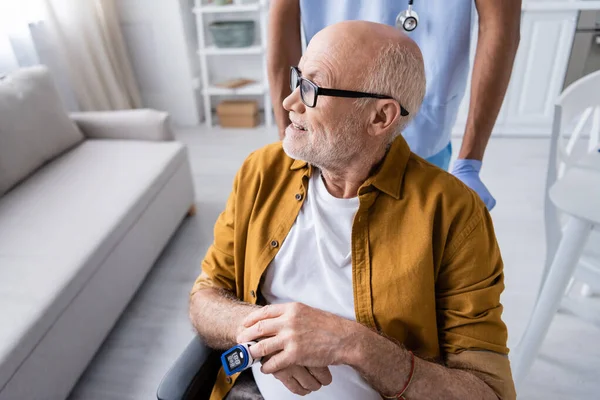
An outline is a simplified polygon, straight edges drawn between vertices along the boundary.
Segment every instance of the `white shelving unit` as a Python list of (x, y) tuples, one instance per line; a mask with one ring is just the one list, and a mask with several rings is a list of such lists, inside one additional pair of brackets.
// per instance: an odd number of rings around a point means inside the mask
[[(257, 0), (253, 2), (242, 4), (218, 5), (208, 4), (206, 0), (195, 0), (195, 6), (193, 11), (196, 16), (199, 48), (198, 52), (201, 68), (201, 76), (199, 80), (202, 90), (204, 107), (205, 121), (208, 126), (213, 126), (212, 101), (213, 96), (263, 96), (264, 104), (265, 124), (270, 127), (273, 123), (273, 119), (266, 68), (266, 45), (268, 0)], [(209, 44), (205, 37), (206, 15), (222, 14), (237, 15), (246, 19), (250, 19), (245, 13), (258, 13), (258, 24), (260, 28), (260, 43), (249, 47), (237, 48), (219, 48)], [(253, 57), (260, 56), (262, 65), (262, 81), (234, 89), (229, 89), (215, 86), (210, 77), (208, 58), (214, 56), (244, 56)]]
[(202, 3), (198, 4), (197, 5), (198, 12), (202, 14), (205, 13), (217, 13), (240, 12), (245, 12), (256, 11), (260, 10), (261, 5), (260, 1), (255, 2), (257, 3), (243, 4), (215, 5), (202, 5)]

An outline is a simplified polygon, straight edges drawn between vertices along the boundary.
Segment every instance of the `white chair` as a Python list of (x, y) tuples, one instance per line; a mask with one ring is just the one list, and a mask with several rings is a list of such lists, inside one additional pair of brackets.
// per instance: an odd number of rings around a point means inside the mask
[[(546, 263), (541, 282), (541, 288), (528, 325), (511, 358), (513, 375), (517, 388), (523, 382), (537, 354), (554, 316), (560, 306), (579, 315), (590, 318), (578, 303), (574, 303), (564, 295), (572, 285), (574, 277), (600, 292), (600, 261), (583, 253), (593, 229), (600, 227), (600, 113), (600, 71), (574, 82), (559, 97), (555, 106), (545, 204), (545, 214), (547, 253)], [(587, 149), (581, 156), (574, 150), (586, 127), (590, 127)], [(565, 145), (562, 137), (569, 132), (573, 120), (578, 120)]]
[[(557, 101), (557, 107), (561, 106), (561, 113), (555, 113), (554, 131), (558, 134), (553, 138), (546, 182), (545, 200), (546, 261), (543, 272), (540, 287), (540, 293), (547, 276), (564, 228), (565, 218), (551, 201), (549, 195), (550, 189), (557, 179), (561, 178), (567, 168), (577, 162), (579, 155), (575, 150), (576, 144), (583, 139), (584, 132), (588, 132), (587, 153), (595, 152), (600, 144), (600, 106), (598, 92), (600, 88), (600, 76), (596, 73), (590, 75), (571, 85)], [(600, 244), (600, 234), (589, 243), (580, 260), (577, 268), (567, 287), (560, 309), (571, 313), (588, 320), (600, 326), (600, 316), (587, 313), (585, 308), (581, 308), (581, 298), (569, 296), (576, 281), (584, 282), (580, 292), (581, 297), (589, 297), (596, 292), (600, 292), (600, 253), (597, 249)], [(573, 122), (574, 129), (569, 133), (567, 127)], [(564, 143), (564, 136), (569, 136), (568, 142)], [(566, 103), (570, 103), (570, 107), (565, 109)], [(593, 93), (590, 97), (590, 88)], [(592, 157), (592, 162), (597, 158)]]

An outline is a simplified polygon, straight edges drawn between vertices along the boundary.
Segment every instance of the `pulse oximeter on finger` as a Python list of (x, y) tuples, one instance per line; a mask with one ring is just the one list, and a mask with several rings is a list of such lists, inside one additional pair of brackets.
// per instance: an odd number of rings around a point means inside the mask
[(237, 345), (224, 352), (221, 357), (221, 360), (225, 373), (230, 376), (245, 370), (254, 364), (260, 361), (260, 357), (254, 360), (250, 353), (249, 348), (257, 343), (253, 341)]

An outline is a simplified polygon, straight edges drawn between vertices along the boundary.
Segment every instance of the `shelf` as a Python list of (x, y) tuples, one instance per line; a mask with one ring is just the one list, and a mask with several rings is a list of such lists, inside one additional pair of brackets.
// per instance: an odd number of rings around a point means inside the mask
[(206, 48), (198, 50), (198, 54), (213, 55), (242, 55), (261, 54), (264, 52), (263, 47), (259, 45), (254, 46), (237, 48), (219, 48), (215, 46), (210, 46)]
[(235, 13), (244, 12), (259, 11), (261, 7), (260, 3), (253, 3), (251, 4), (244, 4), (236, 5), (238, 4), (222, 5), (207, 5), (193, 8), (193, 12), (197, 14), (210, 13)]
[(266, 91), (266, 87), (261, 83), (256, 83), (237, 88), (231, 89), (218, 87), (213, 85), (209, 86), (205, 93), (209, 95), (263, 95)]

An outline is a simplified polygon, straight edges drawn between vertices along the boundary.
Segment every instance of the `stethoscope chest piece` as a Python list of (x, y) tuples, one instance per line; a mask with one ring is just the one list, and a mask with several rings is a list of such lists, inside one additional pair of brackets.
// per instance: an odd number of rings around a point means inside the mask
[(412, 9), (412, 1), (409, 1), (408, 9), (398, 14), (396, 21), (396, 28), (403, 31), (408, 32), (412, 32), (417, 28), (419, 20), (418, 14)]

